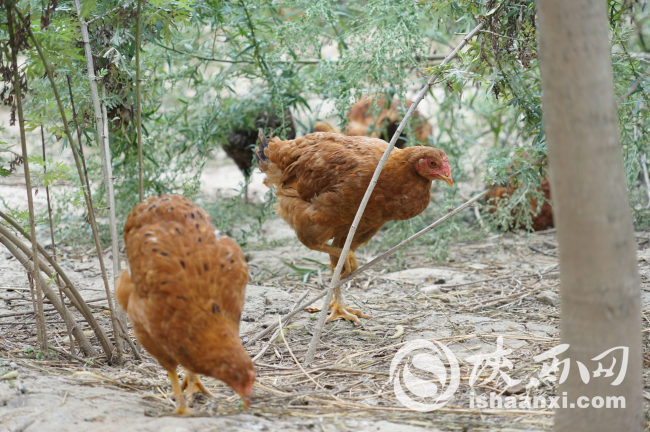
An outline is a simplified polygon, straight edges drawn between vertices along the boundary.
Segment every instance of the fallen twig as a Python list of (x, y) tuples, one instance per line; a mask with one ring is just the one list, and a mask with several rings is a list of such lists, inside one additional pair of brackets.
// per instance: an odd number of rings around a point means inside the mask
[[(112, 351), (112, 344), (97, 321), (83, 298), (64, 270), (60, 266), (45, 250), (38, 242), (37, 246), (40, 253), (49, 263), (65, 285), (60, 285), (66, 295), (75, 307), (81, 313), (93, 330), (104, 352), (109, 356)], [(20, 249), (29, 257), (31, 257), (31, 253), (27, 247), (6, 227), (0, 224), (0, 233)], [(0, 211), (0, 217), (7, 221), (10, 225), (23, 235), (27, 240), (31, 241), (31, 236), (20, 227), (12, 218)], [(51, 278), (53, 277), (53, 273), (43, 262), (39, 260), (39, 268)]]
[[(291, 356), (296, 364), (305, 375), (308, 378), (318, 387), (324, 391), (326, 391), (324, 387), (323, 387), (310, 376), (305, 370), (293, 353), (290, 347), (287, 342), (283, 332), (281, 331), (280, 330), (280, 334), (284, 343), (288, 350)], [(278, 318), (278, 325), (280, 329), (282, 326), (281, 318)]]
[[(281, 326), (270, 338), (269, 340), (262, 349), (252, 360), (254, 364), (261, 358), (282, 330)], [(294, 305), (294, 310), (300, 310), (300, 308), (297, 308), (304, 299), (309, 293), (307, 290), (298, 300)], [(263, 336), (260, 336), (249, 342), (249, 343), (253, 343)], [(289, 318), (285, 319), (284, 324), (286, 325), (291, 318), (290, 316)]]

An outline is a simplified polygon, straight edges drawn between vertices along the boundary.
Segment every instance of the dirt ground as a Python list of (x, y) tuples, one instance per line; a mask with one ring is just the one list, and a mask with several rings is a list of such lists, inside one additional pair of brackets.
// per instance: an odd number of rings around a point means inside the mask
[[(263, 234), (283, 241), (284, 246), (272, 248), (252, 245), (246, 251), (253, 279), (247, 290), (240, 335), (252, 358), (269, 346), (256, 362), (257, 379), (250, 409), (244, 410), (232, 389), (209, 377), (203, 380), (216, 396), (214, 400), (198, 395), (191, 404), (196, 414), (188, 419), (174, 416), (169, 379), (163, 369), (140, 347), (144, 361), (137, 361), (127, 348), (124, 367), (109, 366), (105, 357), (76, 362), (54, 352), (49, 360), (36, 360), (37, 341), (26, 273), (21, 264), (0, 244), (0, 431), (155, 431), (174, 432), (197, 431), (438, 431), (533, 431), (552, 430), (553, 411), (545, 408), (479, 408), (470, 405), (471, 357), (495, 352), (501, 340), (512, 366), (501, 369), (521, 384), (508, 386), (502, 378), (473, 386), (479, 394), (493, 391), (518, 397), (554, 395), (554, 384), (546, 381), (533, 385), (543, 366), (532, 358), (558, 345), (560, 304), (556, 240), (554, 230), (534, 234), (512, 233), (488, 236), (484, 241), (455, 244), (445, 265), (433, 262), (422, 247), (409, 249), (398, 267), (392, 258), (368, 271), (344, 288), (348, 303), (373, 316), (358, 328), (344, 321), (327, 324), (314, 362), (304, 371), (295, 364), (304, 358), (318, 312), (302, 310), (285, 328), (284, 338), (278, 337), (269, 343), (268, 336), (250, 344), (253, 336), (292, 310), (302, 296), (314, 297), (328, 283), (330, 275), (326, 255), (308, 250), (297, 242), (291, 230), (278, 219), (265, 222)], [(459, 365), (461, 384), (445, 407), (431, 412), (416, 412), (399, 402), (390, 375), (391, 360), (403, 345), (420, 338), (446, 345)], [(112, 337), (105, 292), (96, 255), (64, 246), (59, 260), (107, 333)], [(644, 313), (650, 304), (650, 253), (648, 233), (637, 233), (639, 270), (642, 276)], [(53, 349), (69, 350), (65, 325), (56, 312), (46, 313), (49, 342)], [(22, 183), (9, 179), (0, 185), (2, 195), (19, 200)], [(238, 183), (231, 166), (224, 164), (209, 168), (208, 174), (230, 173), (231, 180), (220, 184), (235, 188)], [(79, 313), (72, 312), (93, 343), (98, 343)], [(361, 264), (373, 258), (367, 254), (358, 255)], [(111, 273), (110, 253), (105, 259)], [(321, 308), (319, 300), (312, 307)]]

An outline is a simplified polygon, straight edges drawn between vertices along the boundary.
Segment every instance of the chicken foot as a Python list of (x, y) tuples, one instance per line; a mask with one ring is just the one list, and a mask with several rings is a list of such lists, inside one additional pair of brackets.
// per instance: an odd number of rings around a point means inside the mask
[(186, 370), (186, 374), (181, 385), (181, 390), (184, 391), (186, 390), (186, 400), (191, 401), (194, 393), (198, 391), (202, 392), (207, 397), (215, 398), (214, 394), (205, 387), (201, 381), (199, 376), (194, 374), (188, 370)]
[[(346, 307), (341, 291), (341, 287), (337, 287), (335, 291), (333, 299), (328, 309), (332, 311), (330, 315), (327, 319), (328, 322), (338, 319), (345, 319), (353, 322), (358, 326), (362, 325), (358, 318), (363, 318), (367, 319), (373, 317), (365, 314), (360, 310)], [(312, 245), (308, 246), (310, 249), (323, 252), (330, 254), (331, 269), (333, 273), (342, 252), (342, 248), (326, 244), (321, 245)], [(342, 269), (341, 278), (345, 278), (352, 273), (357, 270), (359, 266), (353, 251), (349, 251), (346, 258), (343, 270)]]
[(192, 410), (188, 406), (186, 400), (183, 395), (177, 372), (174, 368), (173, 370), (168, 370), (168, 375), (169, 375), (174, 396), (177, 402), (178, 406), (176, 410), (176, 414), (185, 415), (191, 414)]
[(345, 319), (353, 322), (356, 326), (361, 326), (360, 318), (368, 319), (373, 317), (365, 314), (360, 310), (346, 307), (341, 291), (341, 287), (337, 287), (334, 293), (334, 297), (328, 309), (332, 311), (326, 322), (329, 322), (338, 319)]

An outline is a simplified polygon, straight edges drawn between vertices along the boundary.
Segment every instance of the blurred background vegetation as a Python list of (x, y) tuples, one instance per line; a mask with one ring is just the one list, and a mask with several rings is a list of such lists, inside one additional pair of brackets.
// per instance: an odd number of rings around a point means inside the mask
[[(140, 49), (142, 66), (142, 106), (145, 194), (182, 193), (194, 199), (199, 192), (202, 169), (220, 147), (227, 145), (230, 132), (264, 126), (268, 133), (286, 137), (294, 126), (297, 137), (311, 132), (315, 123), (326, 118), (344, 128), (349, 108), (363, 95), (381, 94), (396, 98), (402, 106), (435, 70), (442, 74), (426, 98), (429, 109), (423, 111), (434, 132), (426, 144), (443, 149), (450, 157), (457, 187), (434, 189), (435, 198), (427, 211), (412, 220), (388, 224), (371, 248), (384, 248), (406, 238), (489, 184), (500, 181), (517, 171), (514, 194), (493, 213), (480, 210), (482, 228), (472, 210), (419, 240), (432, 245), (431, 254), (442, 259), (449, 242), (478, 238), (490, 230), (532, 226), (530, 199), (546, 200), (540, 188), (546, 151), (542, 114), (535, 8), (533, 0), (424, 0), (420, 1), (386, 0), (345, 1), (339, 0), (143, 1), (142, 6), (142, 44), (135, 45), (136, 0), (81, 1), (81, 18), (87, 21), (97, 81), (105, 86), (113, 170), (118, 220), (122, 223), (138, 199), (137, 133), (135, 127), (135, 52)], [(637, 229), (646, 229), (650, 223), (650, 209), (642, 171), (648, 151), (650, 32), (647, 1), (609, 0), (612, 61), (629, 195)], [(107, 206), (96, 141), (94, 117), (79, 20), (73, 0), (19, 0), (17, 4), (55, 69), (56, 81), (74, 130), (70, 93), (74, 96), (77, 119), (81, 127), (97, 217), (104, 221)], [(20, 66), (24, 81), (26, 118), (29, 131), (43, 127), (46, 143), (60, 155), (69, 147), (56, 103), (40, 57), (28, 40), (21, 49)], [(79, 179), (68, 174), (71, 163), (49, 164), (50, 178), (38, 177), (38, 162), (31, 177), (40, 185), (65, 180), (78, 188), (54, 194), (55, 236), (65, 244), (91, 244), (90, 228), (84, 216)], [(245, 245), (273, 212), (269, 194), (263, 202), (246, 199), (243, 185), (234, 198), (211, 194), (201, 197), (215, 224)], [(3, 84), (0, 99), (13, 111), (8, 53), (7, 15), (4, 7), (0, 9), (1, 68)], [(21, 168), (16, 137), (0, 139), (0, 175), (5, 176)], [(457, 59), (439, 68), (438, 63), (481, 21), (484, 27)], [(26, 223), (26, 207), (10, 209), (13, 216)], [(103, 241), (108, 245), (109, 233), (106, 223), (99, 223)], [(413, 127), (406, 127), (407, 145), (414, 145)], [(42, 213), (37, 219), (47, 232), (46, 216)], [(557, 61), (563, 61), (563, 52), (557, 52)]]

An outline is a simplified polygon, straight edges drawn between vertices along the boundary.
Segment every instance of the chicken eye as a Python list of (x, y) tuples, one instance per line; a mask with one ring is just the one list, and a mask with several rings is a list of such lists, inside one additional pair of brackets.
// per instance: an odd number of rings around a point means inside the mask
[(429, 161), (429, 165), (433, 168), (435, 168), (436, 167), (436, 163), (433, 161)]

